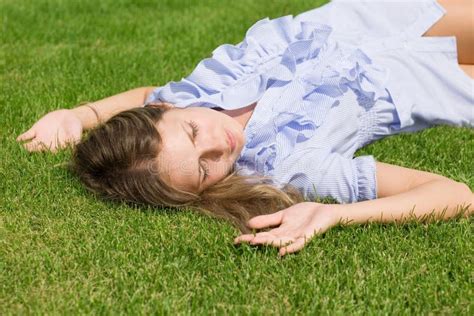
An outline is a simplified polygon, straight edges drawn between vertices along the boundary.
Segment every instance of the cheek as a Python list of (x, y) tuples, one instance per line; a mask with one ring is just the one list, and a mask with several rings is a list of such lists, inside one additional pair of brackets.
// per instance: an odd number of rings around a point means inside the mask
[(172, 159), (168, 159), (160, 161), (162, 171), (170, 175), (177, 175), (187, 178), (195, 176), (197, 172), (196, 165), (193, 161), (185, 158), (186, 156), (182, 154), (175, 154)]
[(224, 178), (228, 174), (230, 170), (230, 166), (228, 162), (222, 161), (221, 161), (212, 165), (211, 168), (212, 180), (217, 182), (218, 181)]

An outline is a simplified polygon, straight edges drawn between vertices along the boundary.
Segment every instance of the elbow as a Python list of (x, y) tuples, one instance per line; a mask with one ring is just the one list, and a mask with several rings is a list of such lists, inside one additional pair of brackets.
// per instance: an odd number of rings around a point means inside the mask
[(461, 204), (465, 204), (463, 206), (468, 208), (466, 210), (467, 214), (472, 214), (474, 211), (474, 195), (470, 188), (467, 184), (461, 182), (453, 181), (454, 185), (458, 186), (457, 193)]
[(468, 185), (464, 183), (460, 182), (456, 182), (457, 185), (459, 185), (459, 190), (465, 194), (470, 197), (472, 197), (473, 193)]
[(141, 88), (143, 91), (144, 96), (143, 101), (143, 102), (147, 102), (146, 101), (149, 97), (152, 92), (157, 88), (152, 86), (151, 86), (147, 86), (145, 87), (141, 87)]

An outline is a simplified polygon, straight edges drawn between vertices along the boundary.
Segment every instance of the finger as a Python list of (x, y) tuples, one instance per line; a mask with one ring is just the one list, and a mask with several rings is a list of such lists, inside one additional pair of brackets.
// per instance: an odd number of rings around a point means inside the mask
[(69, 147), (73, 147), (78, 143), (79, 143), (80, 139), (79, 139), (70, 133), (61, 131), (56, 135), (51, 137), (54, 137), (55, 141), (51, 142), (51, 145), (49, 149), (51, 152), (56, 153), (59, 149), (63, 149)]
[(66, 139), (63, 143), (57, 145), (57, 149), (71, 148), (75, 148), (74, 147), (79, 141), (72, 138), (68, 138), (70, 139)]
[(304, 247), (306, 243), (306, 239), (302, 237), (300, 237), (293, 243), (280, 249), (279, 252), (279, 256), (283, 256), (289, 253), (294, 253), (300, 250)]
[(73, 140), (71, 136), (67, 133), (61, 132), (54, 136), (55, 140), (53, 143), (54, 144), (51, 148), (51, 151), (55, 151), (57, 149), (61, 149), (67, 147)]
[(23, 141), (31, 139), (35, 137), (36, 133), (37, 132), (33, 129), (29, 129), (29, 130), (18, 136), (16, 140), (19, 141)]
[(27, 151), (31, 152), (35, 152), (40, 151), (39, 143), (38, 142), (33, 140), (33, 141), (26, 143), (22, 145)]
[(254, 238), (250, 243), (252, 245), (261, 244), (268, 245), (279, 248), (283, 247), (292, 243), (295, 242), (295, 239), (291, 237), (286, 236), (282, 237), (277, 237), (269, 235), (265, 236), (259, 236)]
[(66, 145), (69, 146), (69, 145), (73, 146), (79, 143), (80, 141), (81, 140), (72, 136), (66, 140)]
[(259, 232), (261, 233), (253, 234), (248, 234), (242, 235), (234, 239), (234, 243), (243, 242), (250, 242), (256, 237), (265, 236), (269, 235), (269, 232)]
[(255, 245), (252, 243), (255, 238), (255, 237), (259, 237), (269, 235), (269, 233), (267, 232), (260, 232), (262, 233), (255, 234), (251, 234), (243, 235), (239, 237), (237, 237), (238, 241), (243, 242), (247, 242), (253, 245)]
[(48, 149), (48, 146), (42, 142), (37, 140), (34, 140), (30, 142), (22, 145), (27, 150), (31, 152), (37, 152), (44, 151)]
[(254, 217), (248, 221), (248, 225), (251, 229), (252, 228), (258, 229), (267, 227), (272, 226), (280, 225), (282, 221), (283, 213), (283, 211), (279, 211), (277, 212), (272, 214), (266, 215), (262, 215)]
[(243, 242), (249, 242), (256, 236), (253, 234), (245, 234), (240, 236), (239, 236), (234, 239), (234, 244), (237, 244)]

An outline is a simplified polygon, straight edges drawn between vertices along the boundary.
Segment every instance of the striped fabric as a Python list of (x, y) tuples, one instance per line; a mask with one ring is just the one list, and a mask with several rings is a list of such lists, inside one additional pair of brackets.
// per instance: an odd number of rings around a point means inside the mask
[(224, 44), (214, 50), (211, 58), (202, 60), (189, 76), (156, 89), (146, 102), (166, 101), (179, 107), (200, 106), (212, 108), (237, 109), (259, 101), (245, 129), (246, 143), (235, 166), (241, 174), (258, 174), (271, 176), (276, 186), (290, 184), (298, 188), (307, 199), (330, 196), (340, 203), (350, 203), (377, 198), (377, 190), (375, 160), (372, 155), (353, 157), (357, 149), (384, 137), (404, 132), (414, 132), (438, 124), (474, 127), (472, 80), (457, 66), (455, 37), (426, 38), (420, 36), (446, 12), (435, 0), (411, 1), (348, 1), (339, 0), (294, 17), (290, 15), (274, 19), (265, 18), (254, 24), (247, 32), (244, 40), (236, 45)]

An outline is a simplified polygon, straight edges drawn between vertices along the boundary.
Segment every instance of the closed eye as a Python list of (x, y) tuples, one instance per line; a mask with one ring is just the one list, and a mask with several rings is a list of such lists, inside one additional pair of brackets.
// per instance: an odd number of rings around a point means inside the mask
[[(191, 125), (193, 136), (193, 142), (195, 142), (195, 138), (198, 134), (199, 129), (197, 125), (194, 121), (191, 120), (189, 123), (190, 127)], [(208, 176), (209, 174), (209, 169), (202, 164), (200, 164), (200, 165), (204, 172), (203, 172), (204, 174), (202, 182), (204, 182)]]
[(204, 173), (203, 182), (206, 180), (209, 174), (209, 168), (204, 165), (202, 165), (202, 167), (204, 171)]
[(193, 121), (191, 120), (189, 123), (192, 129), (193, 135), (193, 139), (197, 136), (199, 128), (198, 128), (197, 124)]

